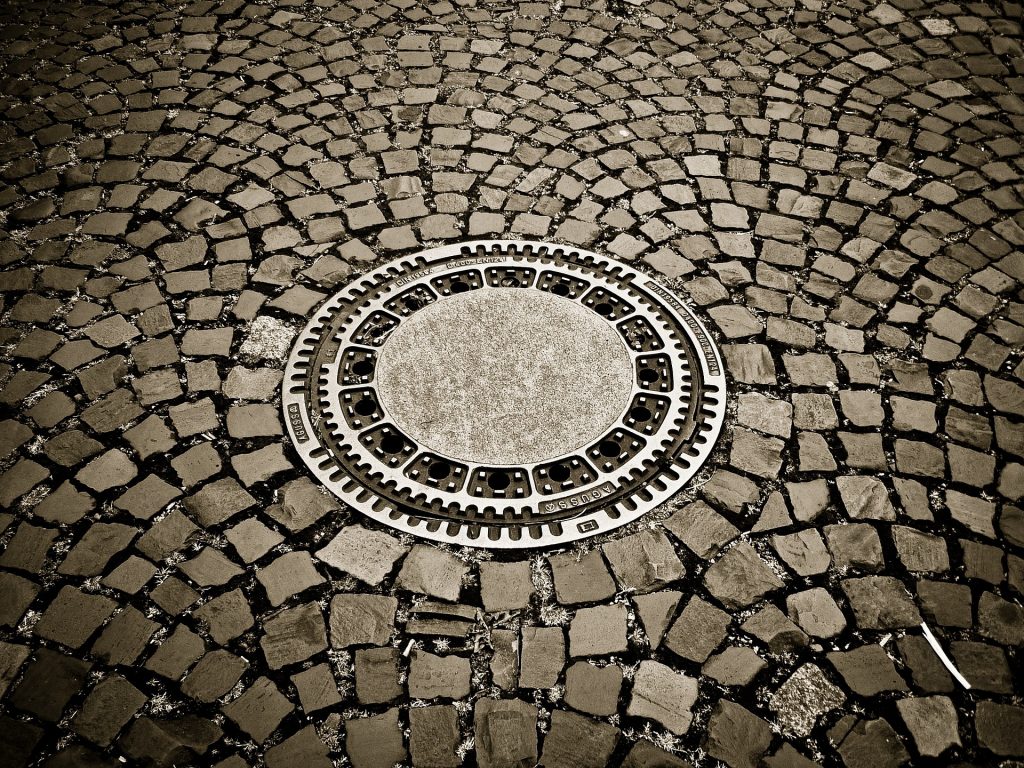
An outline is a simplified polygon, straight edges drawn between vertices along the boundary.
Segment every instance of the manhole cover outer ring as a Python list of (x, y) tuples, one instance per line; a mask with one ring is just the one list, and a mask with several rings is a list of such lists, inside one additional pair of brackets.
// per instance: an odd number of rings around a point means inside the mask
[[(291, 443), (314, 476), (331, 492), (362, 513), (398, 531), (439, 542), (496, 549), (518, 549), (551, 546), (600, 535), (633, 521), (676, 494), (698, 471), (712, 451), (724, 423), (726, 381), (723, 358), (703, 324), (682, 301), (654, 279), (616, 260), (582, 249), (554, 244), (496, 240), (468, 242), (439, 247), (393, 261), (354, 280), (319, 307), (297, 338), (287, 362), (282, 389), (282, 408)], [(630, 405), (611, 437), (620, 442), (622, 465), (601, 472), (601, 453), (564, 458), (575, 474), (560, 490), (539, 492), (555, 482), (544, 478), (545, 466), (467, 468), (458, 491), (445, 491), (426, 476), (427, 462), (444, 459), (409, 441), (410, 451), (394, 457), (381, 450), (378, 438), (367, 434), (393, 427), (373, 391), (373, 376), (353, 376), (349, 365), (359, 356), (374, 360), (375, 343), (362, 329), (374, 330), (390, 317), (394, 327), (406, 317), (396, 299), (424, 289), (440, 302), (454, 275), (475, 274), (476, 288), (486, 290), (494, 274), (524, 274), (523, 288), (546, 291), (545, 279), (586, 285), (565, 299), (593, 304), (592, 293), (623, 304), (606, 318), (619, 329), (632, 322), (654, 330), (654, 349), (633, 337), (638, 375), (634, 402), (659, 406), (660, 424), (641, 427), (630, 422)], [(640, 381), (641, 366), (663, 366), (671, 383), (666, 391)], [(379, 408), (366, 419), (353, 414), (353, 398), (375, 399)], [(489, 490), (490, 474), (506, 471), (514, 480), (510, 490)], [(513, 496), (519, 481), (526, 497)]]

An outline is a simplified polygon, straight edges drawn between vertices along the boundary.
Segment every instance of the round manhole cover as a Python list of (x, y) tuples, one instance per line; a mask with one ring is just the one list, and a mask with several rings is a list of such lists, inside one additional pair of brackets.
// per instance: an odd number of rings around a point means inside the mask
[(721, 429), (725, 407), (725, 380), (720, 354), (702, 324), (680, 300), (654, 280), (624, 264), (588, 251), (541, 243), (484, 241), (438, 248), (387, 265), (356, 280), (325, 303), (301, 333), (289, 359), (284, 380), (283, 406), (291, 440), (311, 471), (336, 495), (376, 520), (421, 537), (465, 545), (500, 548), (537, 547), (600, 534), (634, 520), (681, 489), (707, 458)]

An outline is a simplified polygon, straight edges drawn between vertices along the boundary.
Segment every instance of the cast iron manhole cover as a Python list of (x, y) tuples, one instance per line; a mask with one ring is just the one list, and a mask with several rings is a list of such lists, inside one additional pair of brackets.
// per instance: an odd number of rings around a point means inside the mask
[(541, 243), (487, 241), (442, 247), (396, 261), (361, 277), (326, 302), (303, 330), (287, 364), (282, 402), (291, 439), (311, 471), (337, 496), (368, 515), (399, 530), (437, 541), (496, 548), (538, 547), (596, 535), (628, 523), (671, 496), (693, 476), (712, 449), (724, 421), (725, 381), (720, 354), (700, 322), (675, 296), (651, 278), (617, 261), (583, 250)]

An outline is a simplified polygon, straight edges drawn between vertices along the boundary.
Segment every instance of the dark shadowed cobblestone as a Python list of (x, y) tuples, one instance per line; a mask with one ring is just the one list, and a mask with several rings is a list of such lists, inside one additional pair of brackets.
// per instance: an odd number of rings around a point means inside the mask
[[(422, 767), (839, 768), (1018, 765), (1024, 758), (1024, 291), (1024, 57), (1019, 3), (822, 0), (480, 2), (476, 0), (204, 0), (181, 2), (19, 3), (0, 27), (0, 766)], [(681, 495), (619, 534), (544, 553), (490, 553), (424, 544), (367, 520), (319, 490), (284, 437), (279, 392), (286, 353), (310, 311), (347, 281), (416, 249), (482, 237), (540, 239), (606, 252), (658, 277), (700, 311), (722, 349), (731, 389), (725, 432), (705, 469)], [(972, 688), (956, 683), (923, 637), (926, 621)]]

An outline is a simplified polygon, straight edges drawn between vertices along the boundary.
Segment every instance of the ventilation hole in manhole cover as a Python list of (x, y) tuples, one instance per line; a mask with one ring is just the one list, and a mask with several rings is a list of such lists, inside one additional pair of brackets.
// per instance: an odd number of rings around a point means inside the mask
[(298, 338), (287, 365), (282, 399), (291, 439), (310, 470), (334, 494), (371, 517), (394, 528), (433, 540), (491, 548), (520, 548), (550, 545), (600, 534), (633, 521), (680, 489), (706, 460), (721, 429), (725, 410), (725, 378), (719, 353), (706, 329), (682, 302), (656, 281), (624, 264), (590, 252), (550, 244), (498, 241), (447, 246), (396, 261), (357, 279), (323, 305)]

